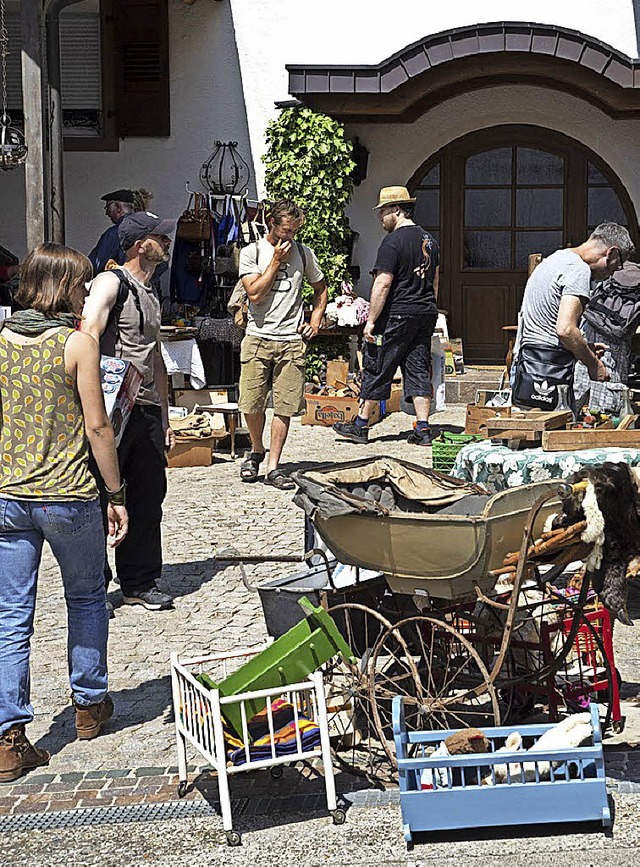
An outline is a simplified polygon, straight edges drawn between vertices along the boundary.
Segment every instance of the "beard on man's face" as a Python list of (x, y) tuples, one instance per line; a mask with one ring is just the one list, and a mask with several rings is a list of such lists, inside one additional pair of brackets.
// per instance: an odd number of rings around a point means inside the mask
[(170, 249), (163, 249), (159, 244), (148, 241), (141, 250), (148, 261), (156, 265), (164, 262), (168, 262), (170, 258)]

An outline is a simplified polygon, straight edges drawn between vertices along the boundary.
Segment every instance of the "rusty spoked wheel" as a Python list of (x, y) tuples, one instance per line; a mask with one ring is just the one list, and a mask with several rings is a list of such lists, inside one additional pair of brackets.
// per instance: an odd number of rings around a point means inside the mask
[(370, 667), (373, 648), (381, 635), (385, 634), (392, 625), (388, 619), (367, 606), (354, 603), (344, 603), (329, 608), (329, 612), (354, 654), (355, 662), (346, 662), (340, 657), (333, 658), (324, 668), (324, 676), (330, 736), (335, 762), (342, 770), (365, 778), (376, 785), (381, 786), (394, 779), (395, 770), (378, 738), (369, 698)]
[(407, 726), (412, 730), (444, 730), (475, 726), (481, 728), (500, 724), (500, 712), (497, 693), (486, 666), (470, 641), (460, 632), (445, 622), (429, 616), (420, 615), (405, 619), (390, 627), (379, 639), (373, 651), (370, 664), (369, 692), (372, 714), (378, 738), (391, 762), (395, 763), (392, 726), (392, 700), (397, 695), (404, 695)]

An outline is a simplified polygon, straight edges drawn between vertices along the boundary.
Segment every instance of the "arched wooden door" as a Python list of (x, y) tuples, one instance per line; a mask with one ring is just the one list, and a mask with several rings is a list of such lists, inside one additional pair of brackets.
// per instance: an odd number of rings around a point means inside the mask
[(502, 326), (516, 324), (527, 273), (527, 260), (530, 253), (548, 254), (559, 248), (580, 244), (598, 223), (611, 220), (626, 225), (638, 245), (638, 226), (635, 211), (627, 192), (611, 169), (594, 152), (560, 133), (527, 126), (503, 126), (475, 132), (452, 143), (427, 160), (407, 185), (417, 198), (415, 220), (437, 237), (441, 247), (441, 285), (439, 306), (448, 311), (450, 334), (462, 337), (466, 362), (483, 364), (502, 363), (507, 346)]

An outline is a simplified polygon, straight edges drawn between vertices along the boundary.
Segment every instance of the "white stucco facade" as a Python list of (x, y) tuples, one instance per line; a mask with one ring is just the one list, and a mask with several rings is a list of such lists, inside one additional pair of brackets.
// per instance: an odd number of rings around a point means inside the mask
[[(252, 166), (251, 194), (263, 195), (262, 157), (266, 124), (277, 113), (273, 102), (288, 98), (286, 63), (375, 64), (426, 35), (475, 23), (522, 20), (571, 28), (607, 43), (630, 56), (637, 56), (636, 17), (632, 0), (609, 0), (605, 10), (598, 0), (541, 0), (534, 6), (512, 0), (489, 0), (481, 5), (462, 0), (439, 4), (425, 0), (405, 0), (396, 7), (378, 0), (325, 0), (319, 4), (296, 0), (197, 0), (190, 6), (179, 0), (169, 0), (172, 134), (168, 139), (122, 139), (118, 152), (66, 152), (65, 179), (67, 242), (87, 252), (107, 225), (99, 200), (103, 193), (122, 186), (145, 186), (155, 192), (153, 208), (159, 213), (175, 216), (185, 207), (185, 180), (197, 186), (199, 168), (213, 149), (215, 139), (238, 141), (241, 153)], [(624, 183), (636, 205), (640, 206), (640, 173), (638, 169), (640, 120), (614, 120), (581, 99), (562, 93), (517, 85), (487, 89), (449, 99), (408, 125), (374, 124), (349, 127), (370, 150), (368, 179), (357, 189), (349, 212), (353, 227), (360, 235), (355, 257), (366, 275), (380, 234), (370, 208), (380, 185), (405, 182), (423, 161), (448, 142), (472, 130), (503, 123), (528, 123), (559, 130), (584, 142), (608, 162)], [(24, 253), (24, 174), (20, 171), (0, 174), (0, 243), (20, 254)]]

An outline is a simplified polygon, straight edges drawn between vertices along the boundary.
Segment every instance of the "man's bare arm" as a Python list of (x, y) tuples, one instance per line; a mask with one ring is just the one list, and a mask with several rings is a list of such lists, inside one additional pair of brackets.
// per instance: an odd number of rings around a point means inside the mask
[(311, 284), (314, 291), (313, 306), (310, 321), (310, 325), (313, 330), (312, 336), (316, 335), (321, 326), (328, 301), (328, 293), (326, 283), (324, 279)]
[(291, 248), (291, 241), (279, 242), (274, 246), (273, 257), (267, 269), (261, 274), (253, 274), (242, 277), (243, 285), (250, 301), (255, 304), (259, 304), (264, 301), (275, 282), (281, 262), (286, 258)]
[(378, 272), (375, 278), (371, 291), (369, 314), (363, 332), (365, 340), (373, 343), (374, 339), (373, 333), (375, 324), (383, 309), (393, 280), (393, 275), (388, 272)]
[(585, 364), (592, 380), (601, 381), (608, 379), (606, 368), (591, 349), (578, 328), (584, 309), (585, 303), (580, 296), (562, 296), (556, 324), (556, 332), (563, 346), (571, 352), (577, 359)]
[(437, 302), (439, 289), (440, 269), (438, 265), (435, 270), (433, 285), (434, 294)]
[(117, 276), (108, 272), (104, 272), (96, 277), (92, 282), (90, 292), (84, 304), (83, 317), (81, 324), (81, 331), (90, 334), (98, 343), (105, 330), (111, 312), (116, 302), (120, 284)]

